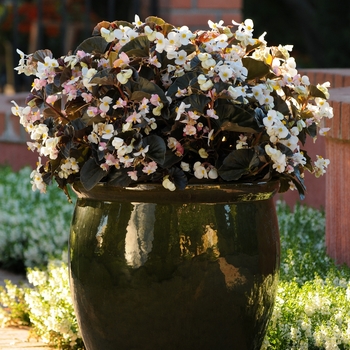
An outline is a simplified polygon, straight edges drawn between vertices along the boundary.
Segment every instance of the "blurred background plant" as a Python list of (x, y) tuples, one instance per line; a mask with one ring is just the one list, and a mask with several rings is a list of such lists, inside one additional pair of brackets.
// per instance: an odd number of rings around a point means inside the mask
[(61, 257), (62, 251), (67, 246), (71, 216), (74, 208), (61, 191), (53, 185), (44, 196), (32, 191), (29, 179), (31, 168), (24, 168), (18, 172), (13, 172), (9, 167), (0, 168), (0, 267), (12, 270), (18, 272), (24, 272), (26, 267), (45, 266), (50, 258)]

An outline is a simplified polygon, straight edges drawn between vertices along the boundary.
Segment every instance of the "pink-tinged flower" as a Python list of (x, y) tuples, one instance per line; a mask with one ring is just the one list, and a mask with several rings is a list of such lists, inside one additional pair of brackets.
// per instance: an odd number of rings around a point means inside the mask
[(188, 92), (186, 88), (181, 90), (179, 87), (178, 90), (176, 94), (174, 95), (177, 97), (181, 97), (185, 96)]
[(192, 136), (196, 135), (197, 131), (196, 127), (192, 125), (188, 124), (184, 127), (183, 131), (185, 135)]
[(132, 114), (127, 117), (126, 122), (131, 123), (141, 123), (141, 114), (136, 112), (135, 110)]
[(214, 119), (219, 119), (219, 117), (215, 114), (215, 110), (213, 109), (208, 109), (206, 113), (207, 116)]
[(86, 103), (92, 102), (90, 101), (93, 99), (93, 95), (89, 93), (85, 93), (85, 92), (81, 94), (82, 97)]
[(57, 95), (49, 95), (46, 99), (46, 103), (53, 105), (56, 101), (57, 101), (58, 97)]
[(107, 149), (107, 143), (105, 142), (100, 142), (98, 147), (99, 151), (103, 151)]
[(109, 153), (105, 155), (105, 159), (107, 164), (110, 166), (115, 166), (117, 168), (121, 167), (119, 165), (119, 160), (112, 155), (112, 154)]
[(147, 98), (143, 98), (143, 99), (140, 104), (139, 109), (140, 113), (143, 115), (147, 114), (148, 112), (149, 114), (149, 105), (148, 107), (149, 100)]
[(137, 171), (130, 171), (126, 173), (128, 174), (128, 175), (133, 181), (137, 181), (138, 180)]
[(120, 67), (123, 68), (129, 64), (130, 62), (130, 60), (128, 56), (125, 52), (121, 52), (123, 53), (120, 53), (119, 58), (114, 61), (113, 63), (113, 67), (116, 68)]
[(161, 67), (161, 63), (158, 60), (157, 56), (155, 55), (151, 56), (148, 60), (148, 62), (151, 66), (152, 65), (156, 67), (159, 68)]
[(322, 128), (319, 130), (319, 134), (322, 136), (326, 136), (327, 132), (331, 129), (329, 128)]
[(150, 162), (141, 170), (148, 175), (149, 175), (155, 172), (157, 168), (157, 163), (153, 161), (151, 162)]
[(119, 98), (116, 102), (114, 106), (113, 105), (113, 109), (122, 108), (126, 106), (127, 106), (127, 101), (126, 101), (121, 98)]
[(97, 107), (93, 107), (92, 106), (88, 107), (87, 111), (87, 115), (90, 117), (94, 117), (99, 114), (99, 109)]
[(36, 78), (35, 80), (34, 78), (34, 81), (32, 85), (35, 90), (40, 90), (47, 85), (47, 81), (44, 79), (40, 79)]
[(200, 114), (199, 116), (196, 112), (190, 111), (187, 112), (188, 115), (192, 120), (196, 120), (200, 118)]
[(160, 99), (159, 95), (157, 94), (152, 94), (150, 99), (150, 103), (155, 106), (159, 106), (161, 100)]
[(100, 165), (100, 169), (101, 168), (105, 171), (107, 172), (109, 169), (109, 165), (107, 163), (103, 163)]

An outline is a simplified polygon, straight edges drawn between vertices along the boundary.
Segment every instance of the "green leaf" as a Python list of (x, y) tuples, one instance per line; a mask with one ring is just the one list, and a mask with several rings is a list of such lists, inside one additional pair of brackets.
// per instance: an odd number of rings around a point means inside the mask
[(259, 164), (259, 159), (257, 155), (254, 150), (250, 149), (241, 149), (237, 150), (233, 150), (224, 160), (222, 166), (217, 170), (221, 178), (226, 181), (234, 181), (240, 179), (243, 175), (247, 175), (255, 171)]
[(90, 81), (91, 84), (108, 85), (113, 85), (117, 82), (116, 75), (110, 73), (110, 68), (108, 68), (101, 71), (100, 71), (93, 76)]
[(315, 97), (315, 98), (318, 97), (323, 99), (327, 99), (324, 93), (315, 86), (314, 85), (310, 85), (309, 88), (309, 92), (310, 96)]
[(127, 170), (123, 169), (124, 170), (118, 169), (114, 169), (116, 170), (113, 170), (109, 173), (107, 181), (109, 185), (115, 186), (126, 187), (130, 184), (132, 180), (131, 179), (128, 175), (127, 172)]
[(92, 188), (100, 182), (102, 178), (106, 176), (106, 173), (92, 157), (85, 162), (80, 171), (80, 180), (82, 184), (87, 191), (91, 190)]
[(210, 98), (209, 98), (204, 95), (200, 95), (194, 94), (189, 96), (188, 96), (182, 101), (186, 104), (190, 104), (191, 106), (191, 110), (193, 110), (197, 111), (201, 113), (205, 113), (204, 112), (207, 107), (207, 105), (210, 101)]
[(261, 130), (255, 117), (255, 111), (251, 109), (249, 111), (242, 108), (236, 105), (229, 103), (220, 103), (216, 108), (215, 106), (216, 113), (219, 117), (221, 122), (221, 129), (224, 130), (236, 132), (242, 132), (255, 133), (261, 131)]
[(134, 56), (137, 57), (148, 57), (149, 55), (150, 42), (147, 37), (148, 36), (140, 36), (133, 39), (122, 47), (119, 52), (119, 53), (124, 52), (130, 57)]
[(162, 25), (166, 23), (163, 19), (155, 16), (150, 16), (145, 19), (145, 23), (148, 24), (153, 23), (157, 25)]
[(263, 62), (264, 61), (259, 61), (254, 59), (250, 57), (246, 57), (242, 58), (243, 67), (247, 68), (248, 72), (247, 80), (258, 79), (263, 77), (267, 75), (270, 71), (270, 66)]
[(146, 93), (150, 95), (154, 94), (158, 94), (163, 104), (168, 104), (168, 101), (163, 90), (157, 85), (154, 83), (144, 78), (140, 77), (138, 77), (137, 81), (132, 81), (130, 78), (126, 85), (130, 89), (132, 93), (137, 91), (138, 92), (140, 91)]
[(98, 53), (102, 54), (105, 53), (107, 48), (109, 44), (105, 39), (100, 36), (95, 36), (89, 38), (85, 40), (76, 48), (75, 53), (78, 51), (83, 51), (87, 53)]
[(44, 50), (40, 50), (36, 51), (33, 55), (33, 60), (38, 61), (42, 63), (46, 62), (45, 61), (45, 58), (48, 57), (52, 58), (53, 56), (52, 52), (50, 50), (46, 49)]
[(149, 146), (149, 150), (146, 155), (154, 161), (161, 165), (164, 163), (165, 159), (166, 149), (166, 145), (164, 141), (160, 136), (155, 135), (151, 135), (149, 136), (144, 138), (143, 141), (143, 148), (145, 148), (148, 144)]
[(199, 72), (189, 72), (176, 79), (172, 85), (168, 88), (168, 96), (172, 97), (177, 93), (178, 89), (182, 90), (187, 88), (191, 86), (196, 88), (199, 89), (199, 85), (197, 81), (198, 76), (202, 73)]

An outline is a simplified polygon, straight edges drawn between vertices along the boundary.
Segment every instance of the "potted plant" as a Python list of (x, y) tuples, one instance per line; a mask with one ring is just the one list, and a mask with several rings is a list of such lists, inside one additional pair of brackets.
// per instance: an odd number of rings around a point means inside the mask
[(193, 32), (186, 26), (177, 28), (157, 17), (149, 17), (143, 23), (136, 15), (133, 23), (121, 21), (99, 23), (88, 38), (72, 53), (55, 59), (49, 50), (40, 50), (27, 56), (21, 50), (18, 72), (36, 76), (25, 108), (14, 103), (13, 111), (30, 135), (29, 147), (40, 155), (37, 169), (31, 174), (33, 187), (43, 192), (52, 179), (68, 194), (67, 185), (72, 184), (78, 196), (70, 237), (70, 268), (72, 292), (85, 343), (89, 349), (139, 348), (228, 349), (235, 345), (242, 349), (259, 349), (272, 310), (278, 277), (279, 251), (278, 227), (272, 196), (278, 190), (298, 189), (301, 197), (305, 194), (303, 175), (306, 170), (320, 177), (330, 161), (319, 156), (313, 162), (303, 147), (308, 136), (314, 139), (328, 130), (322, 127), (322, 118), (332, 118), (332, 110), (327, 101), (329, 84), (312, 86), (307, 77), (298, 74), (294, 58), (290, 56), (291, 46), (268, 47), (263, 35), (257, 39), (253, 37), (253, 21), (228, 25), (209, 21), (209, 29)]

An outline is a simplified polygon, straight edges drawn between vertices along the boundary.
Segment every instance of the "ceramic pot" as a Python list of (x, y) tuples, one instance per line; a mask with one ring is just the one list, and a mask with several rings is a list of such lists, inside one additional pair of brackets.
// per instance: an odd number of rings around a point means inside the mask
[(275, 207), (272, 197), (279, 187), (275, 182), (254, 184), (193, 185), (182, 191), (171, 192), (158, 185), (146, 185), (129, 188), (117, 188), (100, 184), (88, 193), (79, 183), (74, 186), (78, 196), (71, 227), (69, 254), (70, 280), (75, 309), (84, 342), (88, 350), (196, 350), (233, 349), (246, 350), (260, 349), (273, 308), (278, 280), (280, 255), (279, 232)]

